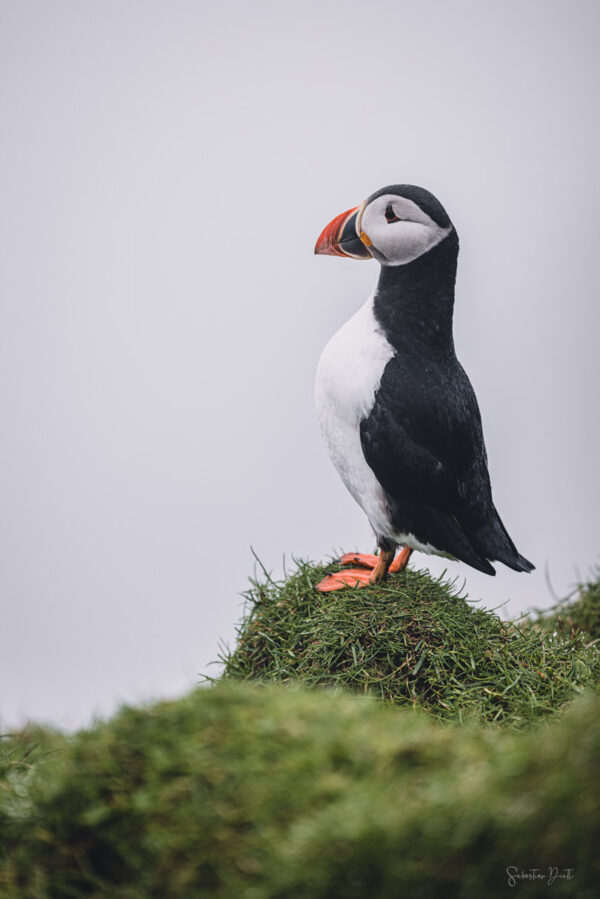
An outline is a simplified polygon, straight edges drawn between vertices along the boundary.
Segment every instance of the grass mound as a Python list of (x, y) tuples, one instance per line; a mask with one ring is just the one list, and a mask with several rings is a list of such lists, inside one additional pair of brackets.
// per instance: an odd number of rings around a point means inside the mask
[(600, 682), (600, 653), (577, 633), (568, 637), (502, 621), (497, 615), (469, 604), (452, 582), (410, 569), (389, 578), (386, 584), (322, 595), (315, 590), (316, 583), (329, 571), (340, 569), (337, 565), (322, 567), (299, 562), (296, 573), (278, 584), (267, 577), (247, 592), (248, 611), (238, 631), (238, 646), (225, 657), (224, 678), (241, 680), (298, 681), (311, 686), (336, 686), (373, 694), (399, 705), (420, 706), (439, 718), (464, 720), (470, 716), (483, 721), (522, 725), (554, 711), (583, 689)]
[[(0, 823), (0, 894), (4, 899), (82, 897), (129, 899), (217, 897), (336, 899), (416, 897), (489, 897), (509, 895), (507, 868), (541, 870), (544, 880), (518, 883), (520, 895), (547, 896), (549, 866), (561, 873), (552, 886), (553, 896), (597, 896), (597, 849), (600, 836), (600, 782), (596, 774), (600, 746), (600, 699), (580, 697), (568, 712), (521, 733), (499, 728), (440, 726), (428, 716), (378, 703), (371, 698), (269, 685), (226, 683), (142, 710), (126, 709), (112, 720), (69, 738), (53, 735), (38, 757), (36, 777), (25, 771), (27, 802), (11, 808)], [(16, 779), (12, 785), (19, 793), (26, 788)]]

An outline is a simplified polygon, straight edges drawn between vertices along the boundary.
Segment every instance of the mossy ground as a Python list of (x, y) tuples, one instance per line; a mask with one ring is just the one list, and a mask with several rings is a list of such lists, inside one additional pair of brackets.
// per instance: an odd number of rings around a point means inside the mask
[[(393, 579), (383, 588), (320, 596), (312, 589), (325, 568), (303, 564), (286, 582), (253, 584), (238, 647), (228, 657), (225, 675), (215, 686), (198, 689), (180, 700), (124, 710), (109, 721), (71, 736), (36, 727), (0, 741), (0, 899), (147, 899), (211, 897), (218, 899), (346, 899), (420, 897), (572, 896), (590, 899), (598, 895), (600, 822), (600, 698), (594, 688), (598, 683), (598, 646), (583, 625), (563, 631), (540, 619), (515, 627), (459, 597), (453, 585), (413, 571)], [(577, 599), (577, 620), (593, 628), (594, 584), (588, 584)], [(540, 870), (540, 879), (509, 885), (507, 867), (521, 872)], [(549, 887), (549, 869), (561, 874)]]
[[(574, 881), (555, 882), (552, 896), (597, 897), (597, 849), (600, 836), (600, 783), (596, 773), (600, 749), (600, 700), (579, 698), (564, 715), (518, 734), (510, 729), (438, 724), (424, 713), (398, 710), (369, 698), (275, 685), (225, 684), (198, 690), (184, 699), (140, 710), (126, 709), (111, 721), (71, 738), (56, 737), (54, 752), (41, 751), (36, 780), (26, 780), (27, 804), (13, 808), (0, 834), (0, 894), (7, 899), (55, 899), (90, 896), (100, 899), (142, 899), (170, 897), (323, 897), (481, 897), (509, 895), (506, 867), (574, 869)], [(548, 896), (546, 882), (520, 885), (519, 895)]]

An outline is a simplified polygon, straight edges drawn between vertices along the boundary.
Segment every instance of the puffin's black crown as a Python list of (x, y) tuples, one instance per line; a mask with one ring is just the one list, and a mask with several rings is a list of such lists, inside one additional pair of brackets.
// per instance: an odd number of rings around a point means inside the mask
[(390, 185), (380, 189), (367, 198), (367, 205), (378, 197), (388, 194), (394, 194), (410, 200), (420, 207), (439, 227), (446, 228), (452, 224), (450, 219), (444, 208), (437, 198), (426, 189), (413, 185), (401, 184), (403, 185)]

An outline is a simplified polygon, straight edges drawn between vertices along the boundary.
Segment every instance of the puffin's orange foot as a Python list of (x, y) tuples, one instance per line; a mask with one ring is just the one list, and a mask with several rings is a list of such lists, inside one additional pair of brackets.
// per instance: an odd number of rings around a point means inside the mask
[(379, 560), (378, 556), (372, 554), (352, 553), (345, 553), (340, 560), (341, 565), (359, 565), (371, 569), (375, 568)]
[(363, 587), (370, 586), (370, 581), (371, 575), (370, 571), (362, 569), (350, 569), (327, 575), (315, 588), (321, 592), (331, 592), (349, 587)]
[(361, 565), (363, 568), (353, 568), (327, 575), (315, 588), (321, 592), (331, 592), (351, 587), (362, 587), (369, 586), (384, 580), (388, 573), (397, 573), (405, 569), (412, 552), (411, 548), (405, 546), (390, 564), (391, 552), (378, 555), (355, 553), (345, 553), (340, 560), (342, 565)]

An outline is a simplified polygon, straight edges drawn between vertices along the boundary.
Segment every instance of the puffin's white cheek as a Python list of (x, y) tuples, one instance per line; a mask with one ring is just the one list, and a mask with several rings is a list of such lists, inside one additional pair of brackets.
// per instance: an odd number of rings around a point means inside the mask
[(426, 225), (414, 222), (401, 222), (387, 226), (386, 230), (379, 234), (374, 242), (375, 247), (382, 252), (389, 264), (405, 264), (417, 258), (429, 249), (435, 241), (435, 235), (431, 235), (431, 229)]

